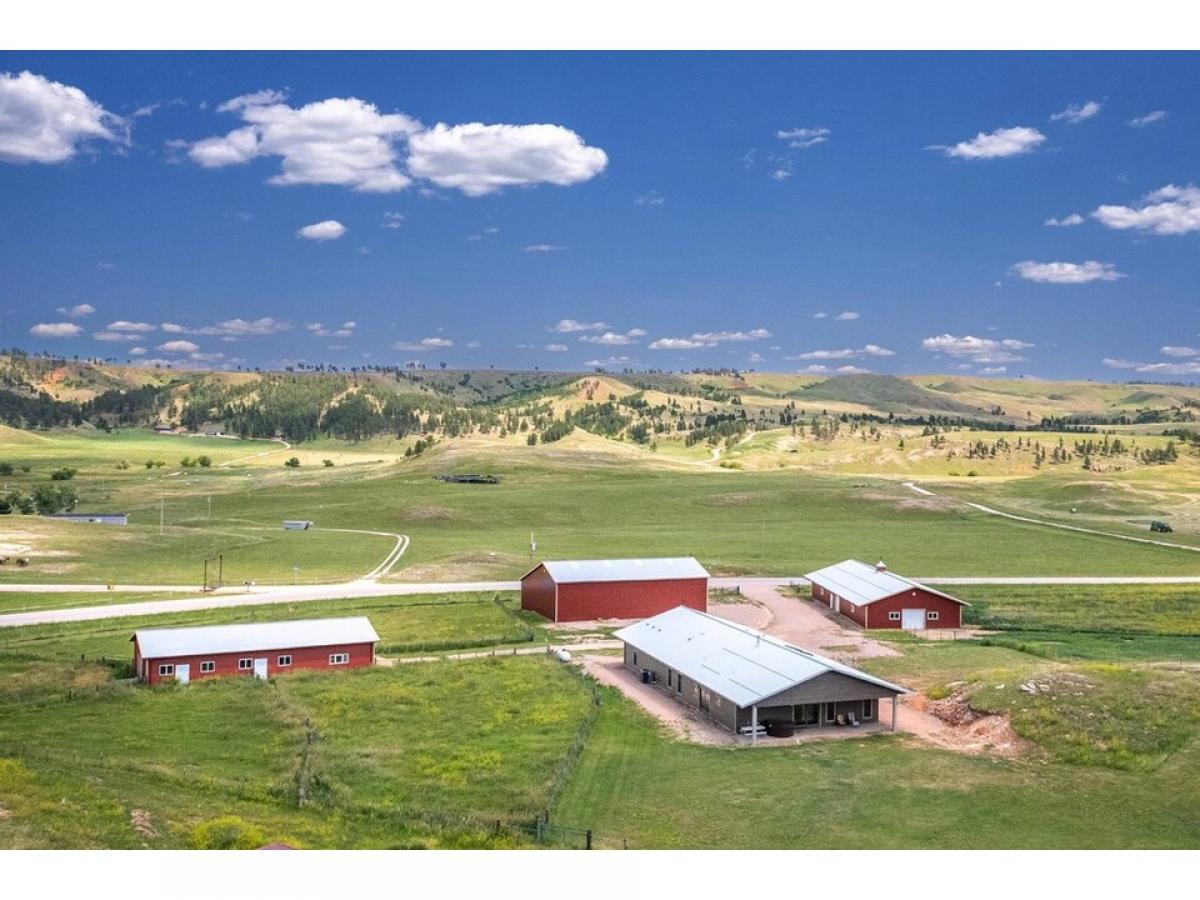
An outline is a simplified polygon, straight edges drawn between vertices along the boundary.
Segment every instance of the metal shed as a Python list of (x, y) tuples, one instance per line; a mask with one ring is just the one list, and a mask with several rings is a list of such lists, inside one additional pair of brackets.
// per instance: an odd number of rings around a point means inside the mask
[(805, 575), (812, 585), (812, 598), (865, 628), (919, 630), (938, 628), (958, 628), (962, 626), (962, 608), (970, 604), (952, 596), (891, 572), (882, 561), (873, 566), (857, 560), (846, 560)]
[(693, 557), (667, 558), (568, 560), (544, 561), (525, 574), (521, 580), (522, 609), (534, 611), (555, 622), (582, 621), (605, 618), (618, 619), (644, 618), (681, 605), (704, 611), (707, 607), (708, 571)]

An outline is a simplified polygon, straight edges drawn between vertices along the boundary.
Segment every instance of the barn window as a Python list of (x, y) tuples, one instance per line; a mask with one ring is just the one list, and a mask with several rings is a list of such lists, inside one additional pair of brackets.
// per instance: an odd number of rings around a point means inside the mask
[(215, 661), (202, 661), (200, 665), (200, 673), (210, 673), (215, 671)]
[(927, 613), (927, 620), (934, 621), (939, 620), (939, 612), (935, 610), (928, 610)]
[(277, 662), (278, 666), (283, 667), (287, 667), (292, 665), (292, 657), (289, 653), (289, 655), (279, 655)]
[(898, 611), (891, 611), (887, 614), (890, 621), (901, 621), (901, 613)]
[(676, 686), (677, 692), (681, 694), (683, 689), (683, 681), (682, 676), (678, 675), (676, 677)]
[(638, 665), (638, 655), (636, 651), (634, 651), (632, 657), (634, 666)]
[(337, 665), (348, 664), (349, 660), (349, 653), (335, 653), (329, 655), (329, 665)]
[(238, 670), (251, 670), (253, 667), (253, 658), (243, 658), (238, 660)]
[(175, 668), (173, 664), (161, 664), (158, 668), (158, 672), (159, 676), (173, 676)]
[(864, 720), (869, 720), (874, 718), (874, 700), (868, 699), (863, 701), (862, 706), (862, 716)]

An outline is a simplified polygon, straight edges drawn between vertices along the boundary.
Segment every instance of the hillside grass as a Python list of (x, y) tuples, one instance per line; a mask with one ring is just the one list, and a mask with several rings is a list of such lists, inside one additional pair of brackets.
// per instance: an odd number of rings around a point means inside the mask
[(1088, 632), (1134, 635), (1200, 636), (1200, 585), (1127, 585), (963, 585), (953, 587), (954, 594), (972, 605), (964, 609), (964, 623), (989, 629), (1043, 631)]

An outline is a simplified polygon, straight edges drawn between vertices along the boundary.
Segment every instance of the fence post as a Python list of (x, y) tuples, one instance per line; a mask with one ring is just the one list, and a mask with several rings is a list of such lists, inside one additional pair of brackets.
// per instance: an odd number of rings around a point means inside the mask
[(586, 832), (586, 845), (585, 849), (590, 850), (592, 849), (592, 830), (588, 829)]

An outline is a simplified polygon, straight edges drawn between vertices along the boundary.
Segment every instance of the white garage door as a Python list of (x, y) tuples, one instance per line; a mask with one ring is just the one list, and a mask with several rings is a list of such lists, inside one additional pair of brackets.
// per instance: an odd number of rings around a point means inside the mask
[(903, 630), (921, 630), (925, 629), (926, 613), (924, 609), (903, 609), (901, 624)]

